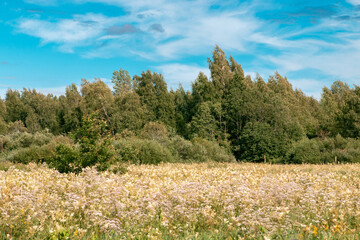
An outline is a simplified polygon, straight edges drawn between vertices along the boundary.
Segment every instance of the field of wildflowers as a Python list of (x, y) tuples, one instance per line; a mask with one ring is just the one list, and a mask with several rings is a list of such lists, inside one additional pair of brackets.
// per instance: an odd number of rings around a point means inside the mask
[(94, 169), (87, 169), (79, 174), (62, 174), (45, 166), (30, 165), (20, 170), (12, 167), (6, 171), (0, 171), (0, 239), (232, 239), (360, 239), (360, 165), (281, 165), (218, 163), (204, 163), (202, 164), (171, 164), (130, 166), (127, 173), (119, 175), (108, 172), (98, 172)]

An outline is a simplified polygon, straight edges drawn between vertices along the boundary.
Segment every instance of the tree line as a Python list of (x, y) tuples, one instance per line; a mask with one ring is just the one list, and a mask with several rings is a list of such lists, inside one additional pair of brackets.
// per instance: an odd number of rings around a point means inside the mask
[(330, 88), (324, 87), (320, 100), (307, 96), (299, 89), (294, 89), (286, 78), (276, 73), (266, 81), (258, 75), (255, 79), (245, 75), (241, 65), (237, 63), (233, 57), (228, 58), (217, 45), (208, 61), (211, 74), (209, 78), (201, 72), (192, 85), (191, 91), (187, 91), (180, 85), (178, 89), (169, 91), (166, 81), (162, 75), (148, 70), (132, 77), (126, 70), (115, 71), (112, 76), (113, 90), (99, 78), (92, 81), (82, 80), (80, 89), (74, 84), (67, 87), (64, 95), (58, 97), (50, 94), (46, 96), (34, 90), (26, 89), (20, 91), (8, 89), (4, 100), (0, 100), (0, 134), (5, 135), (15, 131), (25, 131), (33, 134), (45, 130), (55, 135), (67, 135), (74, 132), (82, 126), (84, 117), (94, 113), (108, 125), (111, 136), (134, 136), (143, 139), (144, 129), (153, 123), (166, 128), (166, 132), (172, 136), (178, 136), (186, 140), (201, 139), (215, 143), (231, 152), (238, 161), (293, 163), (311, 162), (315, 163), (338, 162), (360, 162), (360, 144), (358, 140), (360, 133), (360, 86), (349, 87), (345, 82), (335, 81)]

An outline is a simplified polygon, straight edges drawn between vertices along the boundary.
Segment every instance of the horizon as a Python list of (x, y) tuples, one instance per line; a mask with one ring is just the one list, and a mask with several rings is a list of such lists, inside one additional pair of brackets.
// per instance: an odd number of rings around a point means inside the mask
[(125, 68), (133, 76), (147, 70), (160, 73), (164, 76), (169, 88), (176, 89), (180, 83), (188, 91), (200, 71), (210, 77), (207, 60), (211, 55), (215, 45), (219, 45), (228, 57), (233, 56), (236, 61), (241, 64), (246, 74), (254, 78), (257, 72), (265, 81), (277, 71), (288, 79), (294, 88), (300, 89), (307, 95), (319, 99), (324, 86), (329, 87), (334, 81), (340, 80), (352, 86), (358, 82), (360, 70), (357, 65), (360, 59), (360, 0), (324, 1), (297, 0), (289, 3), (283, 0), (274, 0), (264, 3), (258, 0), (238, 1), (204, 1), (206, 0), (168, 2), (163, 0), (147, 1), (101, 0), (17, 0), (2, 2), (0, 6), (0, 29), (1, 33), (0, 48), (0, 97), (3, 99), (8, 88), (19, 90), (26, 88), (34, 89), (45, 94), (62, 95), (65, 91), (65, 87), (73, 83), (79, 85), (82, 78), (90, 80), (98, 78), (109, 84), (113, 71)]

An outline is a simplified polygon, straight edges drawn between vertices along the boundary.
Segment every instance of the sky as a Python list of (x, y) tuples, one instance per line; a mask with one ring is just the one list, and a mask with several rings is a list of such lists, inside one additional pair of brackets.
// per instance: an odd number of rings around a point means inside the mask
[(132, 76), (147, 70), (162, 73), (170, 88), (176, 89), (181, 84), (186, 90), (191, 90), (191, 86), (200, 71), (210, 76), (207, 59), (211, 56), (215, 46), (219, 45), (225, 52), (227, 56), (233, 56), (243, 67), (245, 73), (254, 77), (258, 74), (266, 80), (277, 71), (288, 79), (293, 86), (300, 89), (307, 95), (319, 99), (324, 86), (330, 87), (334, 81), (341, 80), (352, 86), (360, 83), (360, 0), (268, 0), (264, 1), (256, 0), (237, 1), (229, 0), (182, 0), (176, 1), (150, 0), (0, 0), (0, 97), (4, 98), (7, 89), (34, 88), (45, 94), (51, 93), (57, 95), (64, 93), (66, 87), (72, 83), (80, 84), (82, 78), (90, 80), (98, 77), (110, 84), (113, 71), (125, 68)]

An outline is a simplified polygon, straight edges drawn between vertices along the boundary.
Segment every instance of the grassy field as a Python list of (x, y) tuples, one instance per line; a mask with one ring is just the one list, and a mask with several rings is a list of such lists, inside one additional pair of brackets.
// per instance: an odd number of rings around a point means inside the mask
[(61, 174), (44, 166), (29, 165), (19, 168), (11, 167), (6, 171), (0, 171), (0, 239), (232, 239), (360, 239), (360, 165), (288, 165), (242, 164), (173, 164), (130, 166), (127, 174), (119, 175), (107, 172), (99, 173), (89, 168), (79, 175), (69, 174)]

